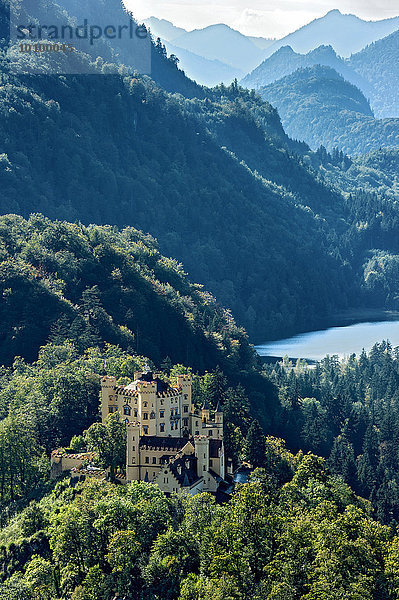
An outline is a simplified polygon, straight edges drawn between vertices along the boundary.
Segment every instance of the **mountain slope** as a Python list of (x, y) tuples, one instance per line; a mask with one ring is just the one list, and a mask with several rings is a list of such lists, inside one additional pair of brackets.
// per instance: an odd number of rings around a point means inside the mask
[[(327, 239), (316, 216), (299, 205), (315, 206), (315, 210), (339, 203), (339, 198), (316, 184), (287, 152), (275, 145), (283, 134), (278, 117), (269, 107), (258, 101), (258, 118), (263, 124), (262, 128), (256, 124), (247, 109), (235, 100), (236, 91), (230, 91), (232, 100), (221, 102), (228, 89), (220, 90), (220, 97), (181, 103), (157, 89), (149, 79), (129, 78), (124, 82), (117, 76), (92, 76), (88, 82), (87, 78), (51, 79), (34, 77), (27, 83), (11, 78), (0, 99), (1, 112), (0, 127), (2, 144), (0, 211), (25, 215), (39, 211), (53, 218), (135, 226), (159, 238), (162, 252), (182, 260), (194, 279), (204, 284), (250, 328), (251, 334), (267, 337), (310, 319), (301, 306), (312, 306), (313, 319), (332, 308), (333, 289), (341, 289), (338, 302), (346, 302), (347, 294), (340, 263), (329, 256)], [(224, 148), (229, 143), (222, 131), (215, 140), (207, 131), (215, 129), (226, 119), (235, 129), (235, 134), (252, 153), (258, 145), (269, 157), (270, 174), (279, 186), (261, 179), (238, 161), (245, 159), (238, 142), (239, 160)], [(302, 173), (307, 182), (299, 194), (282, 187), (292, 169), (297, 172), (290, 185), (294, 190)], [(264, 146), (267, 128), (276, 141)], [(313, 270), (314, 254), (319, 258), (320, 268)], [(328, 273), (328, 280), (320, 282), (320, 274)], [(303, 243), (302, 231), (307, 231), (307, 243)], [(328, 198), (328, 203), (319, 203), (322, 197)], [(281, 290), (279, 281), (287, 281)]]
[(316, 66), (311, 68), (300, 70), (260, 90), (261, 96), (277, 107), (287, 132), (291, 137), (305, 141), (315, 150), (321, 145), (330, 150), (336, 147), (351, 155), (365, 153), (382, 147), (391, 148), (399, 148), (399, 119), (376, 120), (368, 102), (360, 90), (344, 80), (336, 71), (327, 67)]
[(294, 51), (304, 54), (322, 45), (331, 45), (340, 56), (348, 57), (352, 54), (361, 50), (369, 44), (390, 34), (399, 28), (399, 17), (377, 21), (365, 21), (353, 15), (347, 14), (341, 14), (339, 10), (332, 10), (323, 17), (315, 20), (296, 31), (275, 42), (266, 50), (265, 57), (269, 57), (283, 46), (291, 46)]
[(381, 118), (388, 117), (399, 117), (399, 71), (398, 67), (399, 59), (399, 30), (391, 35), (374, 43), (359, 53), (351, 56), (349, 63), (351, 67), (370, 83), (370, 99), (377, 116)]

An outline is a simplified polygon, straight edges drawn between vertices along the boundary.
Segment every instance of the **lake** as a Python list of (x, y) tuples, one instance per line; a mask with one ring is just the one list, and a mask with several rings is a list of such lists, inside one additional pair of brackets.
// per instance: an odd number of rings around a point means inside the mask
[(319, 361), (328, 354), (343, 357), (354, 353), (360, 354), (363, 348), (367, 351), (371, 349), (374, 344), (383, 340), (389, 340), (393, 347), (399, 346), (399, 320), (364, 322), (338, 327), (334, 327), (323, 330), (300, 334), (290, 338), (266, 343), (255, 347), (260, 357), (271, 357), (280, 358), (287, 355), (291, 358), (303, 358), (313, 361)]

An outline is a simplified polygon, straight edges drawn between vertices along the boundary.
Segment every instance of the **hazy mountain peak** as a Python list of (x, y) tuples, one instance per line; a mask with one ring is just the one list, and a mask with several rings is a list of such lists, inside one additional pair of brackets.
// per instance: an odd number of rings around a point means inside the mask
[(159, 37), (164, 40), (171, 41), (188, 32), (188, 31), (180, 27), (175, 26), (173, 23), (165, 19), (159, 19), (155, 17), (151, 17), (144, 20), (146, 26), (149, 27), (154, 37)]
[(244, 35), (225, 24), (219, 23), (200, 29), (185, 33), (181, 35), (172, 42), (179, 47), (210, 60), (218, 60), (236, 69), (240, 69), (245, 72), (259, 64), (263, 58), (264, 52), (252, 41)]

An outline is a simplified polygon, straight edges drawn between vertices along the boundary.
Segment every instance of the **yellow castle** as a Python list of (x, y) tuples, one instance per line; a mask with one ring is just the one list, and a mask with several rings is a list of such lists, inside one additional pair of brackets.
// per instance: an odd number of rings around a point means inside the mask
[(155, 483), (166, 493), (176, 492), (183, 489), (192, 495), (204, 491), (214, 493), (227, 490), (226, 475), (232, 472), (231, 461), (226, 460), (223, 439), (223, 413), (219, 404), (216, 408), (215, 417), (211, 421), (209, 407), (205, 404), (201, 411), (197, 411), (192, 402), (192, 379), (190, 375), (181, 375), (177, 377), (177, 384), (174, 388), (148, 370), (136, 374), (132, 383), (127, 386), (116, 386), (116, 377), (104, 376), (101, 381), (101, 403), (102, 421), (105, 422), (109, 414), (119, 412), (127, 428), (127, 444), (126, 475), (127, 481), (146, 481)]

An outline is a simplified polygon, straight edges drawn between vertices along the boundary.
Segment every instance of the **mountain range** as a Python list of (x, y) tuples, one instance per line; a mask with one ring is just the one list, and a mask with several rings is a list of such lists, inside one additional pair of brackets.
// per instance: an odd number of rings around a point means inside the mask
[[(345, 70), (344, 62), (338, 57), (349, 57), (354, 53), (361, 51), (368, 45), (389, 35), (399, 29), (399, 17), (377, 21), (365, 21), (353, 15), (345, 15), (336, 9), (279, 40), (246, 36), (225, 25), (219, 24), (192, 31), (187, 31), (174, 25), (168, 21), (152, 17), (144, 21), (154, 35), (162, 39), (170, 53), (176, 54), (180, 60), (180, 65), (187, 75), (201, 84), (212, 85), (222, 82), (229, 84), (234, 78), (241, 79), (246, 73), (251, 72), (243, 81), (244, 85), (257, 88), (272, 82), (262, 78), (269, 69), (273, 70), (273, 66), (269, 64), (264, 67), (262, 63), (281, 49), (289, 46), (296, 54), (306, 54), (323, 46), (331, 46), (337, 55), (336, 62), (342, 62), (341, 69)], [(360, 72), (348, 80), (361, 87), (363, 92), (367, 93), (366, 84), (362, 87), (362, 77)], [(309, 56), (306, 60), (296, 57), (298, 62), (307, 63), (296, 66), (311, 66), (317, 58)], [(283, 69), (279, 78), (290, 73)], [(330, 62), (321, 63), (335, 68)], [(350, 71), (350, 66), (346, 66), (346, 71)], [(337, 69), (344, 77), (346, 74)]]

